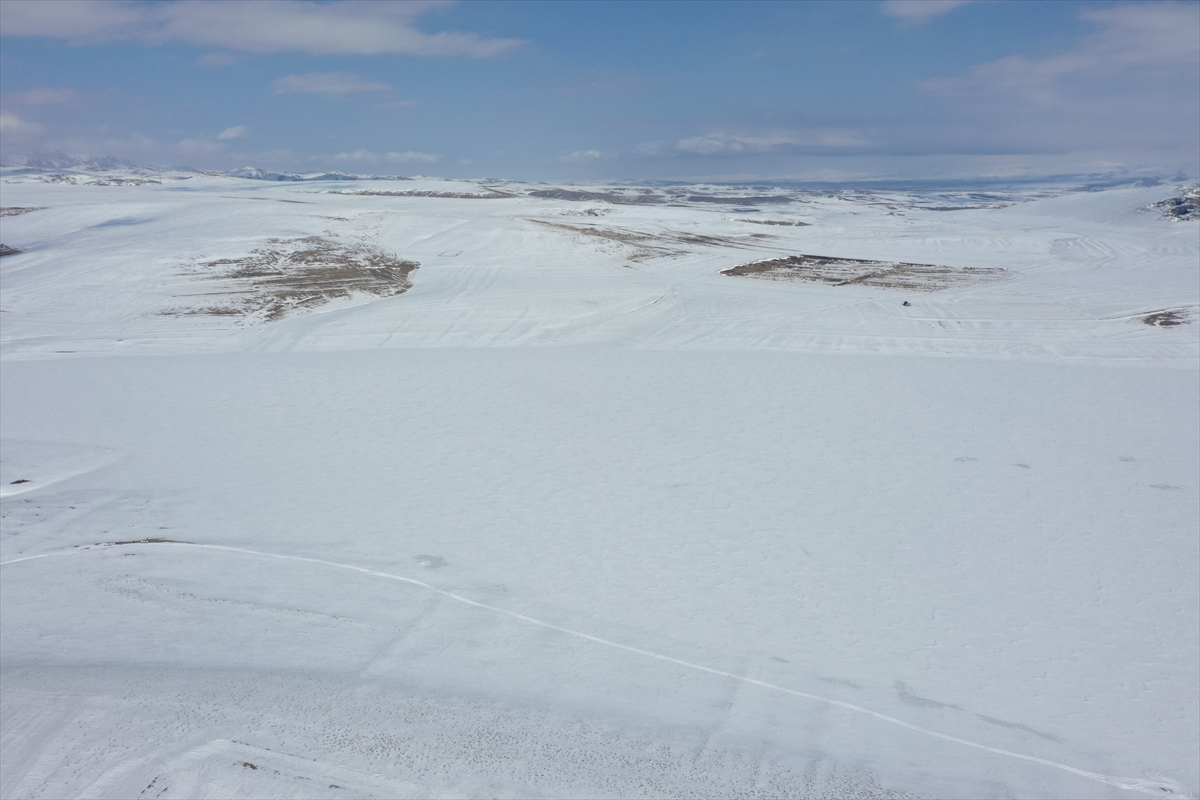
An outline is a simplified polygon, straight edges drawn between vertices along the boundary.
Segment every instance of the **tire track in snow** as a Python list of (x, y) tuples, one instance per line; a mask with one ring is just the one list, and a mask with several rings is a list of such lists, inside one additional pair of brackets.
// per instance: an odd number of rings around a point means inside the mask
[[(168, 546), (221, 551), (253, 556), (321, 565), (401, 582), (422, 588), (464, 604), (493, 612), (599, 644), (687, 668), (859, 713), (916, 732), (983, 751), (1050, 767), (1119, 788), (1162, 797), (1185, 798), (1193, 797), (1179, 784), (1165, 777), (1149, 780), (1106, 775), (1077, 768), (1068, 765), (967, 740), (918, 726), (864, 707), (788, 688), (746, 676), (733, 673), (627, 645), (550, 623), (509, 610), (479, 602), (439, 588), (419, 580), (357, 566), (308, 557), (272, 553), (228, 546), (185, 542), (154, 542), (155, 547)], [(126, 543), (102, 543), (92, 546), (16, 558), (0, 562), (0, 567), (43, 558), (72, 555), (117, 546), (132, 546), (151, 542), (130, 542)]]

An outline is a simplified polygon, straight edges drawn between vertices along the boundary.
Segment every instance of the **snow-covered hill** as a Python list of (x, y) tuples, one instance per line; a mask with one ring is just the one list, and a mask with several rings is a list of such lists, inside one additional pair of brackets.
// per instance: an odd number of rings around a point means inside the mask
[(928, 192), (709, 186), (553, 185), (415, 178), (398, 185), (327, 175), (319, 184), (241, 175), (71, 165), (5, 168), (0, 239), (20, 252), (0, 259), (0, 570), (0, 796), (322, 797), (537, 796), (1093, 797), (1188, 796), (1200, 790), (1199, 546), (1200, 244), (1195, 220), (1168, 220), (1152, 206), (1180, 193), (1171, 184), (1070, 192), (1053, 185)]
[(58, 151), (37, 153), (22, 160), (19, 163), (5, 166), (41, 171), (68, 170), (106, 171), (136, 169), (146, 169), (120, 158), (109, 156), (73, 156)]
[(341, 172), (293, 173), (272, 172), (249, 166), (225, 173), (232, 177), (270, 181), (294, 182), (317, 181), (374, 180), (408, 180), (408, 178), (397, 176), (362, 176)]

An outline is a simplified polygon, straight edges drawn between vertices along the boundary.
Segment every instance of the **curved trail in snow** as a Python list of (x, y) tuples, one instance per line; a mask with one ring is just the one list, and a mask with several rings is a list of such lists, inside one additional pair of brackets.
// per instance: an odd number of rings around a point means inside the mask
[(222, 551), (275, 559), (310, 563), (346, 570), (414, 585), (459, 602), (610, 647), (707, 673), (852, 711), (923, 734), (991, 753), (1047, 766), (1123, 789), (1162, 797), (1191, 798), (1180, 784), (1163, 777), (1147, 780), (1105, 775), (1040, 758), (989, 746), (917, 726), (899, 719), (856, 705), (800, 691), (616, 642), (539, 620), (516, 612), (479, 602), (414, 579), (361, 567), (308, 557), (272, 553), (228, 546), (182, 542), (148, 542), (104, 543), (93, 546), (22, 557), (0, 562), (0, 567), (36, 559), (77, 554), (110, 547), (146, 544)]

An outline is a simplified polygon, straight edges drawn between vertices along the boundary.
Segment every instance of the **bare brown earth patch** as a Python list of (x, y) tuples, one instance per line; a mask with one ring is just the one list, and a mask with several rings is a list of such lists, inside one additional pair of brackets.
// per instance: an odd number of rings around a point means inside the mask
[(684, 251), (674, 248), (666, 247), (657, 242), (657, 238), (652, 235), (635, 231), (612, 228), (603, 228), (585, 225), (574, 225), (543, 220), (530, 220), (539, 224), (602, 240), (614, 242), (631, 247), (634, 252), (626, 257), (633, 261), (643, 261), (652, 258), (679, 255)]
[(687, 195), (686, 200), (693, 203), (712, 203), (730, 205), (743, 205), (776, 204), (792, 202), (795, 198), (787, 195), (753, 196), (724, 196), (702, 195)]
[(419, 266), (418, 262), (402, 260), (393, 254), (371, 245), (360, 243), (349, 244), (317, 236), (295, 239), (268, 239), (265, 245), (240, 258), (220, 259), (197, 264), (191, 271), (206, 280), (226, 285), (202, 294), (221, 296), (220, 302), (208, 306), (173, 308), (163, 313), (170, 315), (215, 315), (274, 321), (289, 314), (311, 310), (334, 299), (364, 294), (382, 297), (398, 295), (412, 287), (408, 275)]
[(2, 182), (10, 184), (34, 182), (39, 183), (102, 186), (126, 186), (159, 185), (163, 182), (157, 178), (143, 177), (130, 177), (110, 176), (94, 177), (83, 175), (56, 174), (49, 174), (8, 178)]
[(650, 204), (662, 204), (666, 199), (656, 194), (640, 192), (636, 193), (602, 192), (594, 192), (570, 190), (557, 188), (545, 190), (536, 190), (529, 192), (529, 196), (543, 198), (580, 202), (603, 202), (615, 204), (643, 205)]
[(734, 221), (757, 224), (763, 225), (782, 226), (794, 226), (798, 227), (811, 225), (811, 224), (798, 221), (763, 219), (735, 218)]
[(255, 200), (297, 204), (314, 204), (310, 201), (305, 201), (276, 198), (241, 196), (219, 196), (225, 199), (248, 200)]
[(1200, 219), (1200, 185), (1184, 191), (1181, 195), (1152, 204), (1151, 208), (1156, 209), (1169, 218), (1176, 220), (1189, 220)]
[(795, 255), (786, 257), (753, 262), (724, 270), (720, 274), (780, 281), (815, 281), (835, 285), (860, 285), (921, 291), (935, 291), (952, 287), (1000, 280), (1009, 274), (1004, 270), (988, 268), (955, 268), (931, 265), (829, 257), (814, 255)]
[(1190, 323), (1190, 309), (1184, 308), (1176, 308), (1155, 312), (1138, 317), (1145, 324), (1158, 327), (1172, 327), (1184, 324)]
[(500, 199), (517, 197), (515, 195), (492, 189), (487, 189), (482, 193), (454, 192), (419, 190), (396, 191), (380, 190), (330, 190), (324, 193), (331, 194), (362, 196), (437, 198), (450, 199)]
[(797, 199), (794, 195), (697, 194), (680, 191), (667, 190), (665, 194), (646, 189), (617, 188), (604, 191), (592, 191), (558, 188), (531, 190), (526, 196), (578, 202), (601, 202), (620, 205), (685, 204), (756, 205), (790, 203)]
[[(530, 218), (532, 222), (593, 238), (619, 243), (633, 248), (635, 252), (627, 257), (633, 261), (642, 261), (653, 258), (683, 255), (689, 248), (702, 247), (745, 248), (751, 243), (745, 239), (709, 236), (685, 232), (669, 231), (650, 233), (628, 229), (599, 227), (587, 224), (570, 224)], [(771, 236), (766, 234), (754, 234), (746, 239), (760, 240)]]
[(44, 207), (0, 207), (0, 217), (15, 216), (39, 210), (43, 210)]

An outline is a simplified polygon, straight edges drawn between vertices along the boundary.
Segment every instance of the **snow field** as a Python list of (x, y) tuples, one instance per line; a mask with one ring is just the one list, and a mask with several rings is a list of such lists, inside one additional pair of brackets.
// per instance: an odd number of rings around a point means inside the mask
[[(1198, 788), (1197, 412), (1196, 323), (1158, 329), (1136, 318), (1157, 308), (1195, 308), (1195, 229), (1135, 212), (1165, 190), (1133, 189), (1042, 199), (1000, 209), (887, 215), (832, 198), (799, 207), (811, 228), (783, 227), (781, 237), (631, 262), (629, 245), (536, 224), (563, 202), (313, 195), (219, 178), (188, 192), (152, 187), (5, 186), (5, 203), (47, 209), (5, 219), (4, 239), (26, 252), (3, 260), (3, 603), (4, 752), (1, 795), (15, 796), (581, 796), (1131, 796), (1130, 788), (905, 729), (878, 717), (727, 676), (732, 675), (868, 710), (928, 731), (1100, 775), (1156, 782), (1182, 797)], [(272, 324), (158, 313), (204, 285), (174, 271), (180, 263), (243, 255), (266, 238), (321, 234), (373, 244), (422, 263), (405, 295), (340, 301)], [(734, 279), (717, 271), (782, 251), (1010, 269), (1009, 281), (928, 294)], [(589, 223), (730, 237), (779, 229), (727, 220), (711, 209), (619, 207)], [(716, 671), (723, 676), (586, 639), (493, 609)], [(157, 538), (266, 554), (164, 544), (95, 545)], [(298, 204), (225, 198), (247, 194), (315, 203), (325, 220)], [(425, 587), (294, 557), (413, 579)]]

